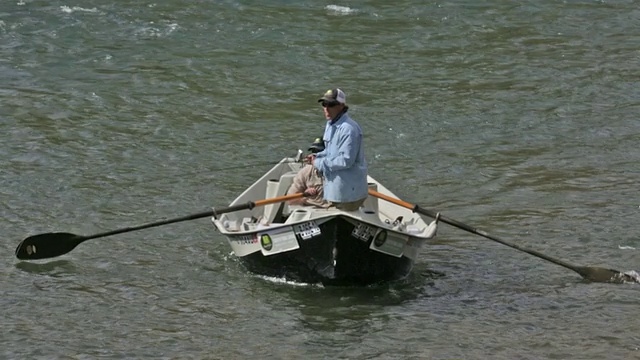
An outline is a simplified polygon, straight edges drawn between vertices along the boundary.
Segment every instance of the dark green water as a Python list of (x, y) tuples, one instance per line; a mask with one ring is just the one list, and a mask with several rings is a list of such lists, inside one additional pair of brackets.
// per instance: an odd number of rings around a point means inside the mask
[(627, 359), (639, 357), (638, 285), (588, 284), (571, 271), (443, 224), (435, 241), (423, 250), (412, 274), (406, 281), (373, 288), (339, 289), (287, 283), (254, 277), (243, 269), (212, 225), (204, 219), (89, 241), (61, 258), (29, 263), (16, 260), (12, 252), (23, 237), (53, 231), (90, 234), (203, 211), (212, 206), (224, 206), (279, 159), (305, 147), (322, 132), (324, 120), (315, 100), (328, 88), (339, 86), (346, 91), (352, 115), (363, 127), (371, 175), (405, 199), (527, 247), (582, 265), (608, 266), (623, 271), (639, 270), (640, 86), (640, 12), (637, 1), (366, 1), (357, 3), (261, 1), (85, 1), (81, 2), (12, 0), (0, 2), (0, 212), (4, 261), (0, 262), (0, 359), (92, 359), (96, 358), (217, 359)]

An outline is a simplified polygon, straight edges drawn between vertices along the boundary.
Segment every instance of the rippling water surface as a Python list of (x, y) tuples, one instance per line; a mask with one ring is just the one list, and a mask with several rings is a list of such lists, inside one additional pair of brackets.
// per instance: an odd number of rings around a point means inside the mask
[(570, 270), (443, 224), (437, 239), (422, 250), (414, 271), (405, 281), (368, 288), (330, 288), (255, 277), (245, 271), (206, 218), (89, 241), (59, 259), (20, 263), (12, 253), (25, 236), (54, 231), (92, 234), (224, 206), (278, 160), (320, 136), (325, 122), (315, 101), (327, 88), (341, 86), (347, 93), (352, 115), (363, 126), (370, 174), (393, 190), (398, 196), (518, 244), (576, 264), (611, 267), (623, 271), (639, 270), (640, 78), (638, 74), (640, 13), (637, 1), (367, 1), (355, 3), (269, 1), (85, 1), (81, 2), (12, 0), (0, 2), (0, 216), (4, 261), (0, 263), (0, 359), (75, 358), (344, 359), (626, 359), (639, 357), (638, 286), (588, 283)]

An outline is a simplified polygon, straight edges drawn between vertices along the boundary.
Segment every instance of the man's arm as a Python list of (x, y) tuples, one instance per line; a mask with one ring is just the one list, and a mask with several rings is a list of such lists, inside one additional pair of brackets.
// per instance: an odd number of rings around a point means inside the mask
[(336, 155), (330, 158), (329, 157), (315, 158), (314, 165), (321, 173), (326, 173), (351, 167), (355, 163), (362, 139), (362, 135), (358, 132), (356, 128), (350, 127), (346, 133), (339, 134), (338, 143), (338, 150)]

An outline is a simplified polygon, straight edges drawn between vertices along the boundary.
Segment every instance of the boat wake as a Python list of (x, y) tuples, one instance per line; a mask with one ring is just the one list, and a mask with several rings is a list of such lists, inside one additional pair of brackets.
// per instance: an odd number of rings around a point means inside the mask
[(272, 283), (280, 284), (284, 284), (293, 286), (306, 287), (322, 287), (322, 284), (318, 283), (310, 283), (298, 282), (284, 278), (285, 277), (277, 277), (260, 275), (256, 275), (256, 277)]
[(615, 277), (612, 281), (612, 282), (619, 283), (640, 283), (640, 274), (633, 270), (625, 272), (622, 272)]

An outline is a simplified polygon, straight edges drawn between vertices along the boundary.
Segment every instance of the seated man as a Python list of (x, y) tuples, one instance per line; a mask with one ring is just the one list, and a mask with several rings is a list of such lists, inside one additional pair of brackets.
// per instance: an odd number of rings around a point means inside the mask
[[(287, 194), (304, 193), (305, 197), (289, 201), (289, 205), (299, 205), (314, 206), (324, 208), (328, 208), (331, 204), (323, 199), (323, 182), (321, 174), (314, 167), (311, 163), (307, 162), (305, 166), (298, 172), (294, 178), (291, 186), (288, 190)], [(323, 151), (325, 147), (322, 138), (316, 138), (308, 150), (313, 154)]]

